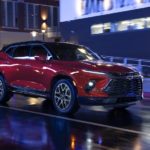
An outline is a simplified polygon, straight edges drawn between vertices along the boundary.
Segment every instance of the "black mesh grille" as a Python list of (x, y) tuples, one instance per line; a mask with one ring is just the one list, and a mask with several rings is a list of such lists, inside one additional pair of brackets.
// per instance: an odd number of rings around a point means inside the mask
[(130, 97), (135, 96), (141, 96), (142, 92), (142, 82), (141, 78), (125, 79), (117, 78), (119, 79), (112, 79), (108, 85), (105, 89), (105, 93), (106, 91), (109, 95), (114, 96), (132, 96)]
[(125, 97), (126, 98), (122, 97), (117, 99), (117, 103), (127, 103), (137, 101), (137, 98), (133, 97), (127, 97), (129, 98)]
[(132, 76), (136, 77), (134, 76), (139, 76), (139, 73), (137, 72), (130, 72), (126, 73), (110, 73), (110, 75), (112, 75), (114, 77), (122, 77)]

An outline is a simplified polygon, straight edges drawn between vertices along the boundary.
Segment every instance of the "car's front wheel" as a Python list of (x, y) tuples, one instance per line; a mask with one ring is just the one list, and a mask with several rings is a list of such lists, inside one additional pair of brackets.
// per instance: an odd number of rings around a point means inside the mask
[(53, 89), (52, 93), (52, 97), (53, 105), (56, 111), (62, 114), (70, 114), (75, 113), (78, 109), (79, 108), (77, 100), (77, 95), (76, 90), (71, 81), (66, 79), (62, 79), (58, 81), (57, 81), (54, 86)]
[(0, 103), (3, 103), (8, 101), (12, 96), (12, 94), (8, 89), (4, 79), (1, 75), (0, 78)]

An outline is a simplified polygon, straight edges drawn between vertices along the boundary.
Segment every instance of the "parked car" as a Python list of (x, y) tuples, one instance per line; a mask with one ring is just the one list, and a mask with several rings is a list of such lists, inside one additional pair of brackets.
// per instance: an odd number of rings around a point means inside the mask
[(41, 97), (51, 100), (56, 111), (63, 114), (73, 113), (77, 111), (80, 105), (96, 105), (109, 106), (114, 108), (119, 107), (126, 107), (131, 105), (142, 99), (142, 78), (140, 74), (135, 70), (125, 66), (118, 64), (105, 62), (102, 58), (88, 48), (84, 46), (67, 43), (58, 43), (52, 42), (52, 43), (37, 41), (31, 41), (25, 42), (12, 44), (4, 47), (0, 53), (0, 102), (4, 102), (8, 101), (11, 97), (13, 93), (18, 93), (32, 96)]

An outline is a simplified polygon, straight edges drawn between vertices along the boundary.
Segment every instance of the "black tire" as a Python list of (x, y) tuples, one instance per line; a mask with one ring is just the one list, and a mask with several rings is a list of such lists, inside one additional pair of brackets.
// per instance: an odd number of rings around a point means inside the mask
[[(75, 113), (78, 109), (79, 107), (77, 99), (77, 93), (75, 88), (70, 80), (64, 79), (62, 79), (58, 81), (54, 84), (54, 86), (52, 90), (52, 98), (53, 106), (56, 111), (61, 114), (71, 114)], [(61, 89), (64, 88), (63, 90)]]
[(0, 77), (0, 103), (4, 103), (8, 101), (9, 101), (13, 94), (8, 90), (7, 86), (3, 77), (1, 75)]

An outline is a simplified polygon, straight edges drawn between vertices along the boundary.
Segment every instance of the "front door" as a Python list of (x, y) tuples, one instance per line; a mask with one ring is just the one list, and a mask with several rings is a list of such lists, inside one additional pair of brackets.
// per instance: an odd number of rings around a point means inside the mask
[[(31, 46), (30, 55), (30, 59), (28, 63), (29, 67), (28, 65), (28, 70), (29, 74), (26, 78), (26, 80), (28, 80), (32, 86), (32, 88), (40, 91), (45, 91), (47, 90), (47, 86), (46, 86), (48, 81), (48, 77), (47, 70), (45, 69), (47, 65), (47, 59), (49, 55), (48, 53), (42, 45), (33, 45)], [(40, 58), (43, 58), (41, 61)], [(37, 58), (38, 56), (39, 58), (39, 59)]]

